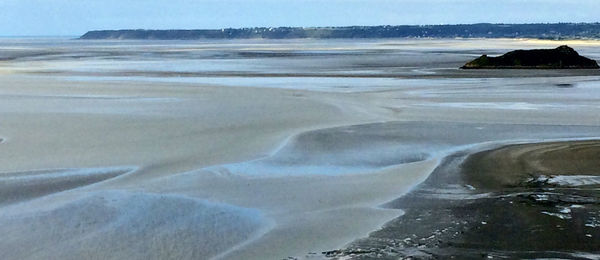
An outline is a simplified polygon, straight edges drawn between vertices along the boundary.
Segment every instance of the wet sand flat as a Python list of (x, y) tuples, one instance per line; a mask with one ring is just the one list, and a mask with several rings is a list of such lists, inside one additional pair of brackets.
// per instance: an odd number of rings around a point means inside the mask
[[(560, 187), (560, 179), (567, 181), (571, 177), (575, 182), (578, 177), (583, 183), (587, 179), (593, 182), (594, 178), (586, 178), (582, 176), (596, 176), (600, 174), (599, 154), (598, 141), (578, 141), (576, 142), (562, 142), (507, 146), (493, 151), (477, 153), (469, 157), (463, 166), (470, 172), (477, 172), (482, 174), (473, 174), (469, 176), (469, 183), (484, 188), (495, 188), (517, 186), (529, 181), (533, 186), (537, 181), (541, 186), (545, 181), (549, 185), (555, 184)], [(548, 180), (540, 179), (547, 176)]]
[[(266, 259), (326, 257), (321, 252), (354, 246), (357, 241), (397, 242), (396, 234), (408, 227), (420, 226), (424, 237), (434, 225), (417, 224), (427, 215), (438, 220), (480, 220), (480, 216), (438, 214), (439, 205), (426, 197), (432, 194), (452, 197), (455, 206), (484, 189), (463, 180), (468, 176), (457, 170), (442, 173), (463, 162), (467, 154), (496, 146), (554, 141), (532, 150), (546, 152), (521, 154), (531, 146), (488, 154), (479, 167), (500, 171), (507, 169), (491, 163), (499, 160), (518, 166), (520, 161), (539, 162), (539, 158), (593, 158), (594, 144), (580, 143), (562, 151), (564, 140), (598, 138), (600, 122), (600, 75), (585, 71), (496, 71), (464, 72), (455, 68), (483, 53), (502, 53), (509, 49), (542, 47), (565, 43), (524, 40), (405, 40), (401, 39), (352, 41), (323, 40), (273, 41), (203, 41), (181, 42), (141, 41), (72, 41), (64, 39), (0, 40), (6, 58), (0, 63), (0, 191), (15, 197), (0, 206), (0, 231), (9, 238), (0, 241), (0, 258), (37, 259), (59, 258), (146, 259)], [(565, 173), (554, 179), (552, 169), (569, 164), (546, 160), (525, 169), (545, 173), (533, 182), (562, 183), (595, 183), (589, 172)], [(583, 55), (598, 59), (597, 41), (569, 42)], [(421, 189), (431, 182), (436, 185), (455, 185), (441, 192)], [(543, 215), (554, 221), (561, 209), (551, 208)], [(414, 215), (414, 208), (421, 208), (424, 216)], [(591, 163), (579, 167), (592, 170), (596, 165)], [(113, 173), (102, 169), (123, 169)], [(386, 241), (380, 234), (394, 238)]]

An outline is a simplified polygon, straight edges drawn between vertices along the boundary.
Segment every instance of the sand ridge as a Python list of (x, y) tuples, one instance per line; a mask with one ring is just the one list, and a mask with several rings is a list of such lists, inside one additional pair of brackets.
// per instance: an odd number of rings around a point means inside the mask
[[(562, 176), (567, 182), (569, 176), (576, 176), (583, 179), (585, 175), (597, 175), (600, 167), (597, 161), (598, 155), (598, 140), (590, 140), (588, 141), (556, 142), (547, 142), (535, 144), (520, 144), (507, 146), (491, 151), (478, 153), (469, 157), (463, 166), (471, 171), (476, 171), (488, 173), (490, 175), (484, 178), (479, 175), (472, 175), (473, 179), (470, 182), (486, 187), (490, 186), (497, 187), (517, 185), (529, 180), (535, 181), (539, 176)], [(547, 179), (551, 183), (554, 181)], [(556, 182), (560, 182), (557, 178)]]

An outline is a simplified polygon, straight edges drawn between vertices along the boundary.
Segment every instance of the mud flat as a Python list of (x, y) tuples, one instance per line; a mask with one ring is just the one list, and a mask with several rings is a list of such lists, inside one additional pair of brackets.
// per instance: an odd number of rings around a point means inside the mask
[[(500, 145), (598, 137), (600, 130), (600, 79), (598, 71), (461, 71), (456, 68), (483, 52), (497, 55), (516, 48), (554, 47), (558, 43), (523, 40), (469, 40), (229, 41), (163, 42), (159, 41), (97, 42), (34, 39), (0, 41), (6, 59), (0, 63), (0, 137), (0, 196), (0, 250), (0, 259), (207, 259), (278, 259), (304, 256), (325, 257), (319, 252), (342, 248), (393, 221), (364, 241), (373, 249), (381, 240), (402, 243), (410, 235), (428, 238), (435, 229), (469, 227), (485, 220), (503, 201), (481, 200), (490, 213), (467, 208), (490, 194), (505, 194), (469, 179), (457, 167), (467, 155)], [(596, 183), (595, 176), (585, 171), (572, 175), (540, 174), (532, 183)], [(597, 41), (569, 43), (588, 57), (600, 59)], [(551, 207), (530, 213), (560, 222), (563, 208)], [(435, 251), (436, 247), (407, 242), (405, 248), (417, 248), (410, 255)], [(405, 199), (379, 207), (415, 189), (437, 168), (431, 178)], [(397, 221), (408, 223), (390, 231)], [(579, 208), (569, 208), (572, 220)], [(531, 198), (512, 196), (531, 203)], [(407, 236), (397, 237), (403, 227)]]
[(328, 257), (395, 259), (400, 258), (425, 259), (454, 258), (458, 259), (505, 258), (543, 258), (598, 259), (600, 255), (600, 167), (598, 160), (600, 153), (600, 140), (582, 140), (509, 145), (498, 148), (471, 153), (467, 151), (456, 153), (446, 159), (419, 188), (408, 195), (389, 203), (387, 207), (404, 209), (406, 214), (387, 224), (381, 230), (371, 233), (369, 237), (355, 242), (346, 249), (323, 252)]

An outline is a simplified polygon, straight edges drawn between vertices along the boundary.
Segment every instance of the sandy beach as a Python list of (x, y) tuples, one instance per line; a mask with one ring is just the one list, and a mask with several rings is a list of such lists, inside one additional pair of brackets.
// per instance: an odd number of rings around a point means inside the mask
[[(0, 40), (0, 224), (5, 239), (0, 240), (0, 259), (243, 259), (323, 258), (322, 252), (351, 247), (387, 231), (383, 225), (398, 222), (409, 208), (401, 198), (417, 199), (408, 193), (422, 190), (428, 182), (453, 183), (434, 179), (456, 153), (472, 154), (473, 167), (504, 176), (523, 160), (532, 163), (518, 170), (543, 175), (597, 175), (597, 142), (583, 141), (566, 145), (564, 141), (600, 139), (600, 74), (596, 71), (461, 71), (456, 68), (482, 53), (497, 54), (516, 48), (553, 47), (567, 43), (589, 58), (600, 59), (598, 41), (544, 41), (519, 39), (327, 40), (142, 41), (81, 41), (64, 39)], [(501, 178), (463, 182), (464, 176), (453, 170), (463, 186), (489, 182), (505, 185)], [(588, 163), (568, 168), (576, 158), (586, 158)], [(565, 179), (569, 182), (598, 181), (593, 178)], [(506, 147), (483, 155), (476, 153), (499, 147)], [(510, 176), (506, 180), (521, 183), (523, 179)], [(569, 159), (558, 163), (556, 157)]]

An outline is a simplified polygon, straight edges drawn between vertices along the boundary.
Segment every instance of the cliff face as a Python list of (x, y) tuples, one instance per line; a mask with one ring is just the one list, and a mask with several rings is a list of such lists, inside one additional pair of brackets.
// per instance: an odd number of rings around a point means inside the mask
[(596, 61), (579, 55), (575, 50), (565, 45), (553, 49), (518, 50), (509, 52), (501, 56), (495, 57), (491, 57), (484, 55), (476, 59), (465, 64), (461, 69), (595, 69), (600, 68)]

